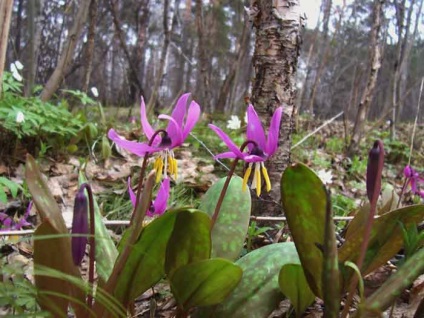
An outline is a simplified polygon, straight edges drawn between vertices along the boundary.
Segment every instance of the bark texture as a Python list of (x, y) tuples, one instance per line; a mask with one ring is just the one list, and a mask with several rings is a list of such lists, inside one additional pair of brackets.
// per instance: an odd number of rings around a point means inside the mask
[(64, 77), (72, 62), (75, 49), (82, 30), (84, 24), (85, 24), (89, 8), (90, 1), (81, 1), (79, 6), (78, 11), (73, 24), (71, 28), (66, 42), (63, 48), (57, 65), (53, 73), (50, 77), (42, 91), (40, 96), (41, 100), (46, 101), (50, 99), (59, 87)]
[(295, 107), (296, 83), (295, 78), (301, 40), (300, 35), (302, 24), (299, 1), (281, 1), (258, 0), (252, 2), (249, 12), (256, 28), (256, 35), (255, 50), (253, 58), (254, 76), (251, 101), (262, 120), (268, 128), (272, 114), (277, 107), (283, 105), (283, 115), (279, 138), (279, 147), (277, 151), (267, 164), (270, 178), (272, 185), (272, 190), (268, 193), (263, 194), (255, 206), (254, 210), (255, 214), (268, 215), (274, 215), (282, 213), (281, 208), (280, 181), (282, 173), (290, 161), (291, 136), (293, 127), (293, 115)]
[(3, 75), (6, 53), (8, 37), (10, 26), (11, 16), (13, 5), (13, 0), (2, 0), (0, 3), (0, 97), (2, 93), (2, 87)]
[(348, 155), (352, 156), (358, 149), (359, 143), (362, 137), (364, 126), (374, 93), (377, 81), (379, 70), (381, 66), (381, 57), (379, 39), (380, 30), (383, 12), (382, 11), (384, 0), (375, 0), (372, 12), (372, 19), (373, 23), (370, 38), (370, 63), (368, 79), (361, 100), (359, 104), (351, 139), (348, 149)]

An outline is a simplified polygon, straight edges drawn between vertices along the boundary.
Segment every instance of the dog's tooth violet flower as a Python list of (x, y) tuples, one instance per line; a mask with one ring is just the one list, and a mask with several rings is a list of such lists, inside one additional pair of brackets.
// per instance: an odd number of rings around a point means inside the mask
[[(152, 203), (149, 210), (146, 213), (147, 216), (152, 217), (155, 215), (162, 215), (166, 211), (167, 207), (167, 202), (169, 198), (170, 190), (170, 178), (165, 178), (162, 182), (158, 192), (156, 198)], [(136, 205), (136, 195), (131, 187), (131, 181), (128, 177), (128, 189), (130, 197), (131, 202), (134, 208)]]
[(247, 112), (247, 141), (251, 141), (248, 144), (248, 152), (242, 152), (232, 140), (221, 129), (214, 125), (210, 124), (209, 126), (223, 141), (227, 146), (230, 151), (222, 153), (215, 156), (216, 159), (229, 158), (238, 158), (244, 161), (248, 164), (243, 180), (243, 190), (247, 189), (247, 183), (253, 170), (253, 176), (251, 188), (256, 190), (257, 196), (260, 196), (262, 188), (262, 175), (266, 184), (266, 190), (270, 192), (271, 184), (264, 162), (275, 153), (278, 147), (278, 138), (280, 125), (282, 114), (282, 107), (278, 107), (273, 114), (267, 137), (259, 117), (254, 109), (253, 105), (249, 105)]
[(187, 110), (187, 102), (190, 95), (187, 93), (182, 95), (177, 102), (171, 116), (163, 114), (159, 115), (158, 118), (168, 120), (168, 125), (166, 130), (159, 130), (155, 131), (150, 124), (147, 119), (146, 107), (143, 98), (141, 98), (141, 122), (144, 135), (148, 138), (150, 142), (141, 143), (133, 141), (129, 141), (118, 135), (114, 129), (109, 129), (108, 137), (119, 146), (139, 156), (144, 156), (148, 153), (159, 153), (154, 163), (154, 169), (156, 170), (157, 182), (159, 182), (163, 173), (166, 179), (168, 173), (172, 175), (176, 178), (177, 174), (177, 162), (174, 156), (173, 149), (181, 145), (194, 127), (200, 116), (200, 106), (192, 100)]

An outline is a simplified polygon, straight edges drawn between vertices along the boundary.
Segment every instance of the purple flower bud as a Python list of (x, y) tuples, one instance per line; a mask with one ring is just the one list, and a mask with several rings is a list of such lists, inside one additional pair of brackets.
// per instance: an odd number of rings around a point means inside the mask
[(86, 196), (84, 192), (85, 188), (84, 186), (81, 186), (75, 197), (74, 208), (73, 220), (72, 225), (72, 234), (77, 236), (72, 236), (71, 242), (72, 244), (72, 253), (74, 264), (78, 266), (81, 262), (85, 252), (87, 241), (87, 236), (78, 236), (81, 235), (88, 235), (88, 201)]
[(374, 198), (374, 195), (378, 196), (381, 190), (381, 181), (382, 173), (384, 158), (384, 152), (383, 143), (379, 140), (375, 141), (372, 149), (370, 150), (368, 159), (366, 179), (366, 186), (368, 199), (372, 202)]

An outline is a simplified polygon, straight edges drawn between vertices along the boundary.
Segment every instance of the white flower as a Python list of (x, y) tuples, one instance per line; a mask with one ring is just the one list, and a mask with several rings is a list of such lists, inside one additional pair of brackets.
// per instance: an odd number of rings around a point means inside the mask
[(229, 129), (236, 130), (240, 128), (241, 126), (241, 122), (237, 115), (231, 115), (230, 121), (229, 119), (227, 122), (227, 128)]
[(332, 182), (332, 173), (331, 171), (319, 170), (317, 174), (319, 178), (320, 178), (324, 185), (325, 184), (331, 184)]
[(22, 70), (24, 67), (22, 63), (18, 60), (17, 59), (14, 63), (16, 67), (18, 70)]
[(248, 121), (247, 113), (246, 111), (244, 118), (244, 121), (247, 125)]
[(98, 97), (99, 95), (98, 89), (96, 87), (92, 87), (91, 90), (92, 93), (94, 97)]
[(17, 115), (16, 116), (16, 122), (19, 124), (24, 122), (25, 121), (25, 117), (22, 111), (18, 111)]

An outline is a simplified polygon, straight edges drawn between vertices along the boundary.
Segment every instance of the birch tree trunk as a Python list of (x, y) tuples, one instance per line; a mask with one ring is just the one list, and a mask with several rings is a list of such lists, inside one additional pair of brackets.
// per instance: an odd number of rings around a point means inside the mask
[(7, 45), (10, 26), (11, 16), (13, 5), (13, 0), (1, 0), (0, 3), (0, 97), (2, 94), (2, 90), (3, 74), (5, 62)]
[(295, 78), (301, 40), (300, 35), (302, 23), (300, 13), (299, 0), (254, 0), (250, 8), (250, 14), (254, 19), (254, 24), (256, 31), (255, 51), (253, 57), (254, 76), (251, 101), (264, 124), (268, 127), (272, 114), (277, 107), (283, 105), (283, 115), (279, 138), (279, 147), (277, 151), (267, 164), (272, 187), (270, 192), (262, 195), (260, 202), (256, 202), (254, 210), (256, 214), (267, 215), (281, 214), (280, 191), (280, 181), (282, 173), (290, 161), (291, 136), (293, 127), (293, 115), (295, 107), (296, 83)]
[(98, 4), (98, 0), (91, 0), (89, 8), (89, 22), (87, 42), (85, 56), (85, 71), (82, 88), (83, 92), (87, 93), (89, 85), (92, 69), (95, 38), (97, 18)]
[(370, 62), (368, 80), (358, 107), (358, 110), (354, 126), (350, 143), (348, 149), (348, 155), (351, 156), (357, 152), (358, 148), (363, 132), (367, 114), (373, 97), (378, 76), (378, 73), (381, 66), (381, 57), (379, 39), (380, 30), (383, 12), (381, 11), (385, 0), (374, 0), (374, 6), (372, 12), (372, 19), (373, 23), (370, 38)]
[(79, 38), (81, 34), (82, 28), (86, 20), (89, 7), (91, 1), (80, 1), (79, 8), (72, 27), (69, 32), (67, 40), (63, 48), (57, 65), (53, 73), (48, 80), (41, 93), (40, 97), (42, 101), (46, 101), (50, 99), (60, 86), (61, 83), (73, 59), (73, 55)]

